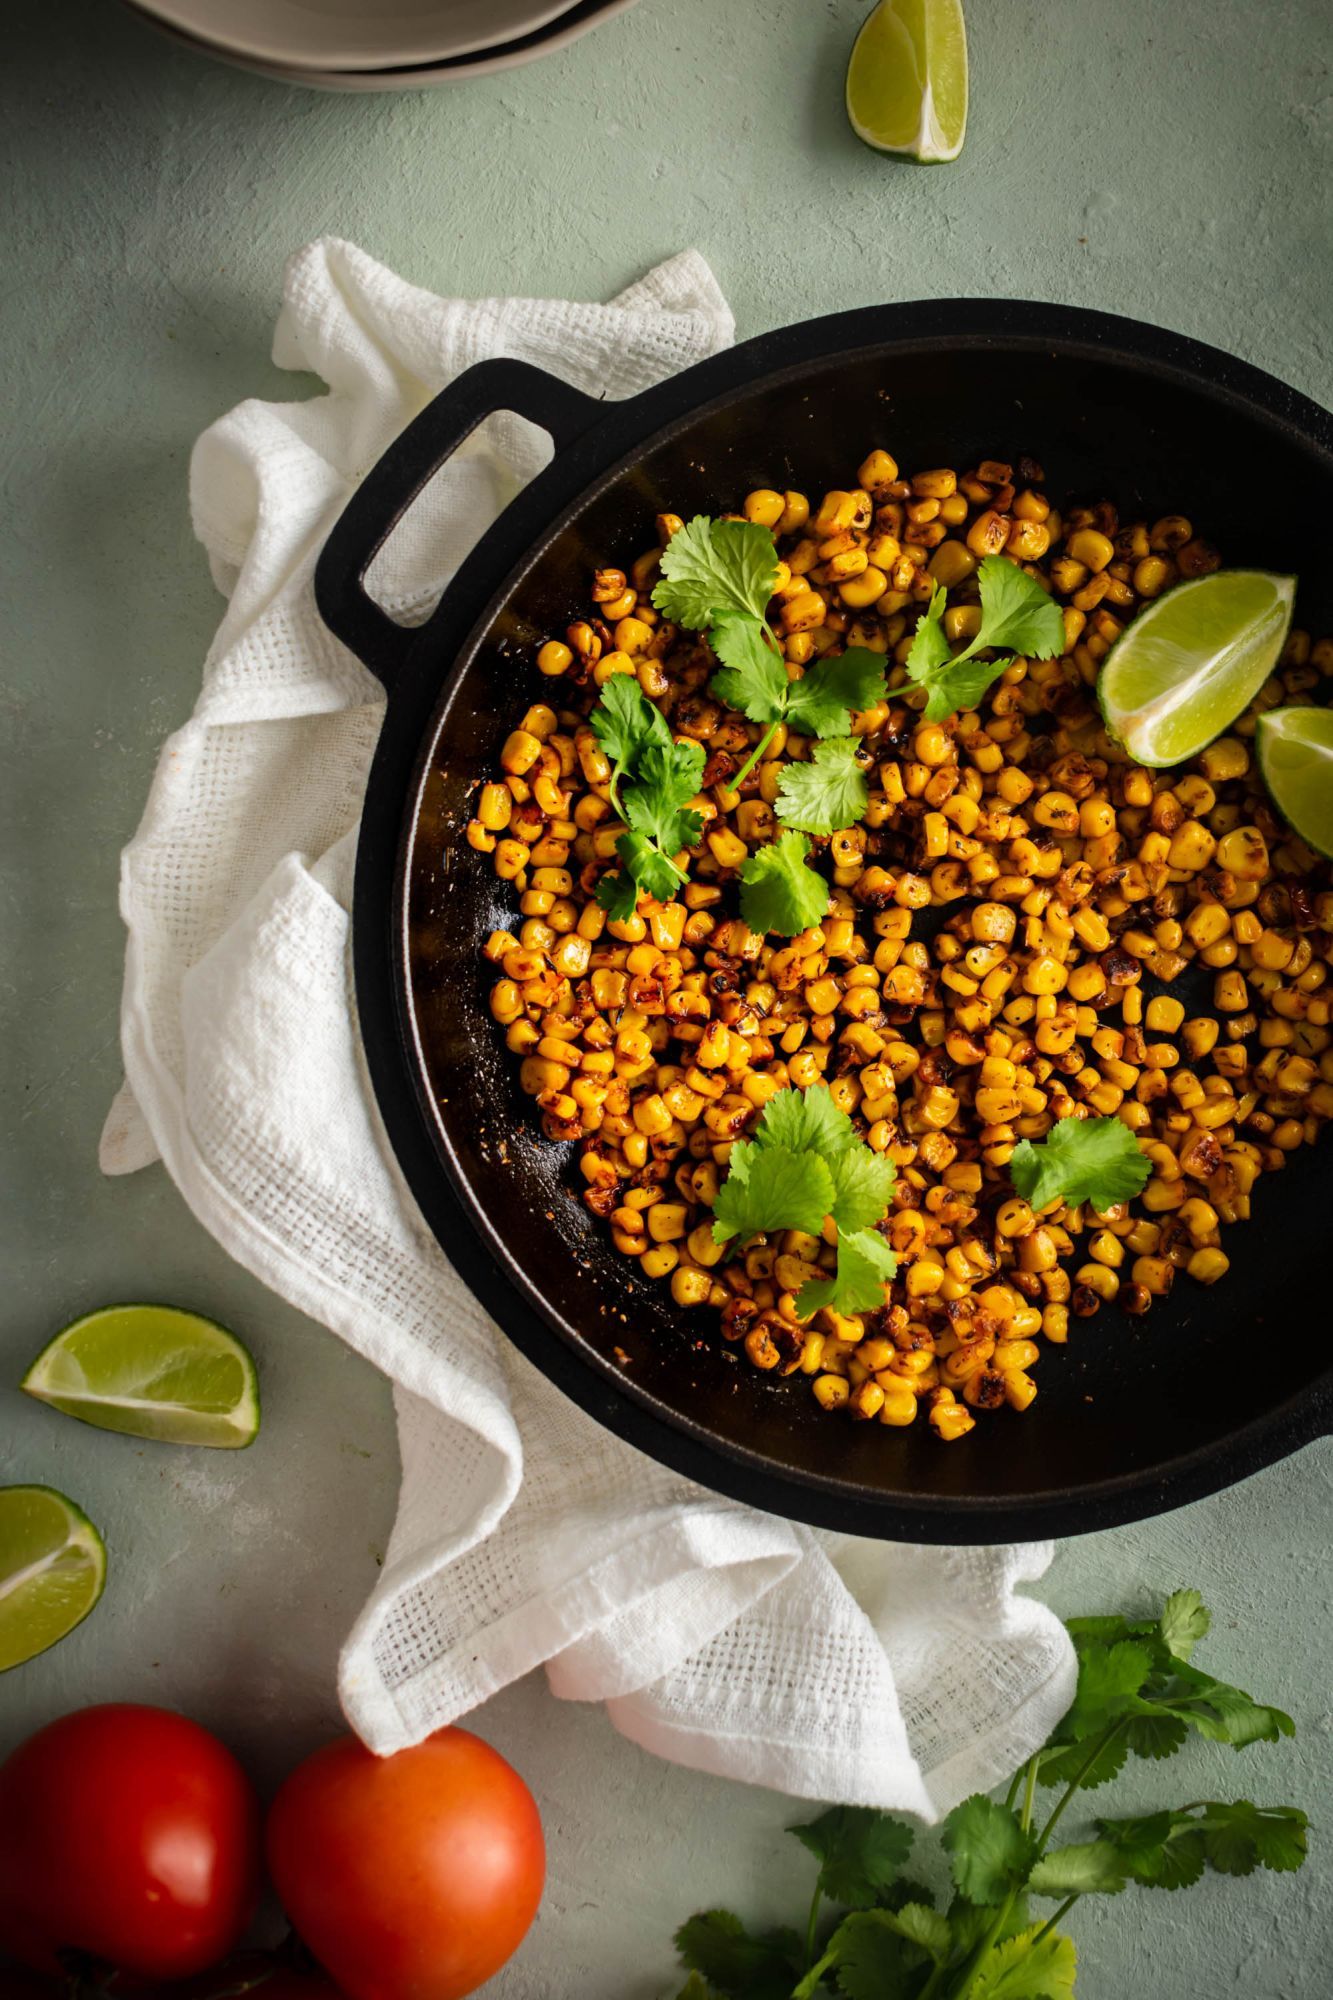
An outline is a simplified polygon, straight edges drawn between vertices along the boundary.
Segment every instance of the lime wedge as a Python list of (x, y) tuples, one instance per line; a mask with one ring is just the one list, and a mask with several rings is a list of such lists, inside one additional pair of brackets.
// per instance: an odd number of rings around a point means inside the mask
[(968, 67), (966, 35), (961, 0), (881, 0), (862, 27), (854, 44), (845, 82), (848, 118), (857, 136), (874, 149), (927, 162), (956, 160), (963, 147), (968, 109)]
[(103, 1593), (107, 1554), (98, 1530), (76, 1505), (56, 1490), (42, 1486), (0, 1487), (0, 1673), (19, 1665), (57, 1643), (87, 1616)]
[(1333, 856), (1333, 709), (1308, 706), (1289, 706), (1266, 711), (1258, 720), (1256, 739), (1260, 768), (1274, 802), (1295, 832), (1320, 855)]
[(100, 1428), (171, 1443), (240, 1449), (251, 1444), (258, 1432), (260, 1417), (257, 1375), (250, 1354), (232, 1334), (208, 1319), (179, 1309), (144, 1304), (107, 1307), (75, 1321), (55, 1337), (32, 1364), (21, 1385), (27, 1393), (61, 1411)]
[(1105, 657), (1096, 688), (1108, 731), (1140, 764), (1162, 768), (1193, 756), (1222, 734), (1254, 697), (1277, 664), (1292, 617), (1296, 578), (1257, 571), (1225, 570), (1183, 583), (1149, 604), (1130, 624)]

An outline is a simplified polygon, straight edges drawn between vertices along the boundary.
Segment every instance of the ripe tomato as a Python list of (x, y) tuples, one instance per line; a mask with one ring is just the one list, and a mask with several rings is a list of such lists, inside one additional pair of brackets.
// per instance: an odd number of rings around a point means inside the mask
[(260, 1858), (259, 1808), (253, 1789), (231, 1753), (202, 1727), (172, 1712), (146, 1706), (111, 1704), (75, 1711), (35, 1734), (0, 1767), (0, 1945), (37, 1971), (59, 1973), (59, 1950), (80, 1950), (146, 1979), (175, 1980), (208, 1969), (235, 1947), (250, 1920), (258, 1895)]
[(266, 1836), (270, 1873), (297, 1933), (352, 2000), (459, 2000), (489, 1978), (516, 1950), (537, 1911), (544, 1880), (544, 1844), (537, 1806), (522, 1779), (498, 1753), (469, 1732), (449, 1727), (391, 1757), (377, 1758), (351, 1737), (341, 1738), (310, 1758), (287, 1779), (270, 1810)]

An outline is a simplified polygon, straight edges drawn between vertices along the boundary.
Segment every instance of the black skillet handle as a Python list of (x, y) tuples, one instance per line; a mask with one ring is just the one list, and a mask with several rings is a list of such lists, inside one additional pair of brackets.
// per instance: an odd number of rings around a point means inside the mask
[(397, 625), (367, 594), (363, 581), (371, 562), (413, 500), (465, 439), (492, 413), (510, 409), (549, 432), (558, 450), (583, 434), (603, 412), (600, 402), (534, 366), (518, 360), (498, 359), (475, 364), (443, 391), (413, 420), (363, 479), (329, 535), (317, 561), (314, 580), (315, 600), (325, 624), (389, 689), (417, 635), (414, 629)]

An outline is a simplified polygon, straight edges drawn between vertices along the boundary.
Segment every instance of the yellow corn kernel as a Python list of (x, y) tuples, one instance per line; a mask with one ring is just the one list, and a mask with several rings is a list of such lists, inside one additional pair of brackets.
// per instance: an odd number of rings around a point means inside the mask
[(1189, 1275), (1201, 1284), (1210, 1285), (1218, 1281), (1229, 1270), (1229, 1260), (1221, 1250), (1213, 1247), (1204, 1247), (1195, 1251), (1189, 1259), (1186, 1268)]
[(823, 1409), (827, 1411), (844, 1407), (850, 1400), (850, 1385), (844, 1377), (830, 1373), (817, 1375), (812, 1385), (813, 1394)]

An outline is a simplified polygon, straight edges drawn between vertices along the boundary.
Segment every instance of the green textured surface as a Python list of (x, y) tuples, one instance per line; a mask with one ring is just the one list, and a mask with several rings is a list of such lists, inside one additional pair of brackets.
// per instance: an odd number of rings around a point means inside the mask
[[(4, 384), (2, 918), (5, 1192), (0, 1378), (10, 1383), (55, 1328), (105, 1300), (143, 1295), (186, 1304), (233, 1326), (258, 1357), (266, 1409), (261, 1440), (240, 1457), (174, 1452), (72, 1425), (0, 1387), (0, 1480), (49, 1481), (80, 1499), (107, 1534), (111, 1580), (95, 1616), (57, 1650), (0, 1681), (0, 1749), (63, 1708), (100, 1697), (167, 1699), (218, 1725), (270, 1780), (332, 1725), (335, 1649), (370, 1583), (391, 1522), (396, 1466), (388, 1392), (361, 1362), (244, 1277), (195, 1225), (159, 1169), (116, 1183), (98, 1178), (95, 1142), (118, 1077), (116, 852), (134, 826), (160, 737), (187, 715), (218, 604), (185, 518), (185, 460), (197, 431), (241, 396), (293, 393), (266, 357), (284, 255), (311, 235), (335, 229), (439, 291), (608, 294), (659, 257), (693, 242), (711, 259), (745, 334), (832, 307), (920, 294), (1008, 293), (1107, 306), (1188, 331), (1263, 364), (1326, 404), (1333, 399), (1333, 278), (1327, 204), (1333, 137), (1326, 0), (1273, 0), (1261, 10), (1206, 0), (973, 4), (969, 144), (957, 166), (922, 170), (874, 156), (845, 127), (840, 76), (863, 8), (846, 0), (650, 0), (551, 62), (433, 95), (354, 99), (291, 92), (173, 50), (104, 0), (10, 0), (2, 78), (6, 264), (0, 316)], [(668, 1988), (670, 1928), (689, 1908), (724, 1898), (772, 1914), (805, 1871), (778, 1831), (792, 1811), (775, 1797), (665, 1767), (618, 1739), (599, 1712), (554, 1706), (537, 1680), (491, 1703), (480, 1724), (533, 1781), (547, 1818), (552, 1867), (549, 1900), (526, 1951), (491, 1989), (506, 2000), (649, 2000)], [(1108, 1607), (1184, 1580), (1199, 1583), (1219, 1613), (1215, 1665), (1297, 1711), (1299, 1739), (1272, 1752), (1197, 1754), (1126, 1789), (1126, 1805), (1221, 1787), (1301, 1803), (1330, 1826), (1330, 1447), (1323, 1445), (1215, 1502), (1062, 1550), (1046, 1588), (1061, 1609)], [(1318, 2000), (1329, 1992), (1330, 1882), (1323, 1835), (1307, 1874), (1079, 1911), (1083, 1998)]]

